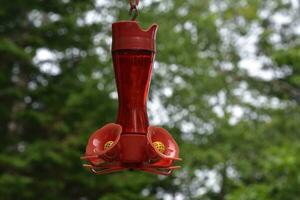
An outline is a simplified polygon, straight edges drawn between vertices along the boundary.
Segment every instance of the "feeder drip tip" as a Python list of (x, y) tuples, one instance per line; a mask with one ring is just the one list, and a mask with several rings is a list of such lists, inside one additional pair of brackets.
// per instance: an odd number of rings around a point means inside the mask
[(131, 20), (134, 21), (135, 21), (139, 14), (137, 7), (139, 3), (139, 0), (129, 0), (130, 7), (129, 14), (131, 16), (132, 16)]

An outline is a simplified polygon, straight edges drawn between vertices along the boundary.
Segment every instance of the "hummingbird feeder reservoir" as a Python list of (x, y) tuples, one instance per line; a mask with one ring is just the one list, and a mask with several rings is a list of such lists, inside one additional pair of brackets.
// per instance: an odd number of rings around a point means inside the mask
[(173, 170), (181, 167), (172, 165), (174, 161), (179, 160), (179, 148), (176, 142), (170, 134), (163, 128), (149, 125), (146, 107), (148, 93), (150, 85), (153, 64), (156, 50), (155, 39), (158, 26), (154, 24), (147, 31), (140, 28), (139, 23), (135, 21), (138, 13), (136, 8), (138, 1), (134, 4), (130, 1), (131, 8), (130, 13), (134, 13), (133, 20), (129, 21), (121, 21), (112, 24), (112, 55), (119, 102), (117, 118), (116, 123), (110, 123), (95, 131), (89, 138), (85, 154), (82, 159), (86, 160), (89, 164), (82, 165), (96, 174), (104, 174), (127, 169), (140, 170), (151, 173), (165, 175), (170, 175)]

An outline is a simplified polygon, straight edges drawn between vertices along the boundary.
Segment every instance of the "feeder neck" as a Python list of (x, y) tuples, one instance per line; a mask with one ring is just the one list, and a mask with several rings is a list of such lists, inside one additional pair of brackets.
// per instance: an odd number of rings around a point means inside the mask
[(119, 106), (118, 108), (117, 123), (121, 125), (124, 133), (135, 133), (146, 134), (149, 125), (146, 105), (147, 105), (147, 101), (151, 78), (153, 59), (154, 61), (154, 54), (152, 51), (138, 50), (120, 50), (112, 52), (114, 67), (118, 96)]

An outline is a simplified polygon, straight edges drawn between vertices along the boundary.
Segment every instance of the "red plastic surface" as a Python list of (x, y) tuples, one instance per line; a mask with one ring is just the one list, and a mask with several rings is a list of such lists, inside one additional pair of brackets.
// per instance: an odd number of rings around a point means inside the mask
[(145, 30), (142, 29), (139, 25), (137, 21), (121, 21), (112, 24), (112, 35), (113, 39), (112, 46), (112, 51), (119, 50), (129, 49), (138, 50), (147, 50), (155, 52), (156, 48), (155, 43), (156, 33), (158, 26), (157, 24), (153, 24), (149, 29)]
[(131, 134), (122, 134), (120, 141), (122, 151), (120, 155), (120, 158), (121, 162), (126, 163), (140, 163), (146, 161), (147, 158), (146, 151), (145, 147), (147, 146), (147, 138), (145, 135)]
[[(170, 175), (173, 170), (179, 168), (179, 166), (172, 166), (174, 161), (179, 160), (179, 149), (177, 143), (165, 129), (149, 125), (146, 107), (151, 78), (152, 67), (155, 55), (155, 37), (157, 26), (153, 26), (147, 31), (141, 30), (136, 22), (121, 22), (113, 24), (113, 49), (112, 54), (118, 95), (119, 105), (116, 124), (111, 123), (99, 129), (91, 135), (86, 148), (86, 154), (81, 158), (86, 160), (90, 163), (83, 165), (96, 174), (101, 174), (128, 169), (134, 169), (157, 174)], [(154, 146), (155, 142), (159, 142), (163, 147), (163, 152), (161, 152)], [(107, 148), (105, 144), (109, 144)]]
[(138, 50), (119, 50), (113, 52), (113, 60), (115, 72), (116, 81), (118, 93), (119, 106), (117, 119), (117, 123), (121, 125), (124, 133), (129, 133), (146, 134), (148, 126), (148, 118), (146, 108), (146, 103), (149, 89), (150, 85), (152, 66), (153, 61), (154, 57), (154, 53), (150, 51)]

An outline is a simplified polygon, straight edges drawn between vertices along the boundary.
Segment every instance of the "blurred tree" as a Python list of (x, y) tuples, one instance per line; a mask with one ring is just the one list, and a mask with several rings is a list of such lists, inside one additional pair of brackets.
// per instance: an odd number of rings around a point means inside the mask
[(297, 142), (300, 138), (299, 124), (300, 120), (300, 71), (299, 2), (294, 0), (268, 0), (264, 1), (250, 0), (237, 1), (233, 0), (188, 0), (141, 1), (139, 19), (144, 28), (156, 21), (160, 26), (157, 41), (158, 49), (148, 108), (152, 122), (166, 127), (176, 138), (180, 145), (183, 168), (168, 178), (137, 172), (123, 172), (100, 176), (92, 175), (82, 168), (79, 158), (83, 153), (89, 134), (106, 123), (114, 121), (117, 107), (115, 87), (110, 55), (110, 24), (119, 19), (128, 19), (127, 1), (91, 0), (82, 1), (74, 0), (38, 1), (28, 0), (2, 1), (0, 9), (0, 137), (0, 199), (99, 199), (103, 200), (142, 199), (206, 199), (215, 200), (298, 199), (300, 180), (300, 146)]

